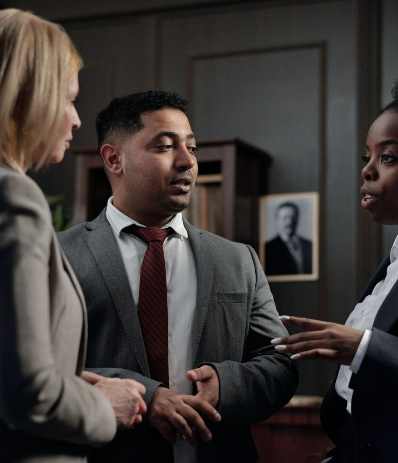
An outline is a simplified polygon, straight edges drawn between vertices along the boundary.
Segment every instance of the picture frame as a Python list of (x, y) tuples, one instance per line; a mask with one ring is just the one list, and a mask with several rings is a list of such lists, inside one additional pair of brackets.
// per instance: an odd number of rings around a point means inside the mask
[(259, 212), (259, 257), (269, 282), (304, 281), (318, 280), (319, 276), (319, 194), (315, 192), (305, 192), (303, 193), (275, 194), (260, 197)]

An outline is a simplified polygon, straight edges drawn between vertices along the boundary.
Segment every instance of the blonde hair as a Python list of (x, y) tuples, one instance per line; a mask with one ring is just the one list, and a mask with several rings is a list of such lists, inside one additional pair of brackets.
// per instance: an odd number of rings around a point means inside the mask
[(49, 158), (62, 126), (68, 81), (74, 73), (80, 70), (83, 63), (70, 38), (60, 26), (38, 17), (31, 13), (15, 9), (0, 10), (0, 162), (14, 167), (32, 167), (34, 154), (38, 168)]

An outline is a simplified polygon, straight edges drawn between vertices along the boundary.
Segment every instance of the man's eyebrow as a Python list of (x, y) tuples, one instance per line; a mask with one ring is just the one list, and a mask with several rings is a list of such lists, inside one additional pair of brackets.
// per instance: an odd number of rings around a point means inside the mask
[[(178, 137), (177, 133), (170, 131), (160, 131), (153, 139), (153, 140), (157, 140), (163, 137), (178, 138)], [(187, 135), (186, 138), (192, 140), (190, 139), (194, 139), (196, 140), (194, 133), (191, 133)]]

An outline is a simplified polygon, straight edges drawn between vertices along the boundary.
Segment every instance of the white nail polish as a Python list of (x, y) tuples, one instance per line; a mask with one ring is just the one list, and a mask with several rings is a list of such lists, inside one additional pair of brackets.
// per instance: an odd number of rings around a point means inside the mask
[(286, 349), (286, 345), (276, 345), (275, 348), (278, 351), (285, 351)]
[(282, 338), (280, 336), (279, 338), (275, 338), (270, 341), (272, 345), (279, 344), (281, 342)]
[(300, 354), (296, 353), (298, 354), (293, 354), (291, 357), (291, 359), (295, 360), (299, 360), (300, 358)]
[(279, 319), (282, 320), (289, 320), (290, 318), (290, 317), (286, 315), (283, 315), (279, 316)]

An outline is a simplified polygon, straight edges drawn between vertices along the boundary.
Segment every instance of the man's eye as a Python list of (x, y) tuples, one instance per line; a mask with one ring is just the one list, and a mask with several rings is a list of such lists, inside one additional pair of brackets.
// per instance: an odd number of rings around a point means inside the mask
[(189, 146), (187, 147), (188, 151), (189, 151), (194, 154), (198, 151), (200, 150), (195, 146)]
[(163, 151), (167, 151), (171, 149), (174, 146), (172, 145), (158, 145), (157, 148)]

